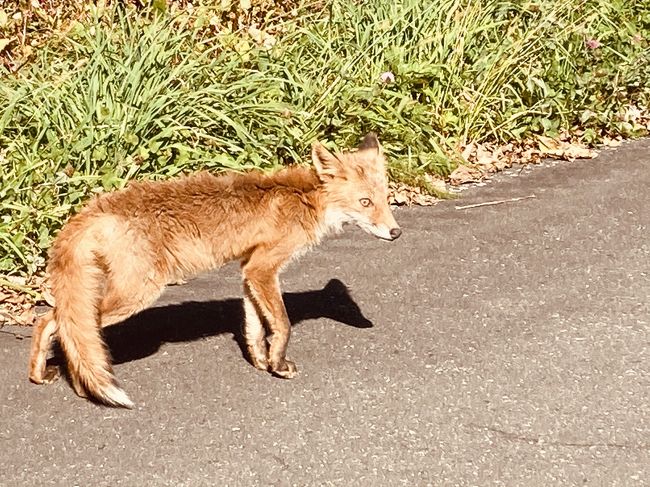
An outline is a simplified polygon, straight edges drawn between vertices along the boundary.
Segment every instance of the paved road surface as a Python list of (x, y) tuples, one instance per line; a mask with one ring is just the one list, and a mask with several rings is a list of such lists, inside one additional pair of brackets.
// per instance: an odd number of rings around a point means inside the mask
[[(276, 379), (251, 367), (242, 356), (235, 333), (242, 319), (239, 277), (235, 265), (168, 291), (154, 309), (107, 333), (118, 376), (138, 408), (132, 411), (103, 408), (77, 398), (65, 381), (41, 388), (26, 381), (28, 342), (12, 336), (18, 329), (5, 327), (0, 334), (0, 486), (243, 486), (606, 485), (648, 485), (650, 477), (650, 140), (628, 144), (595, 160), (538, 167), (465, 192), (461, 201), (448, 201), (431, 208), (400, 209), (396, 213), (405, 233), (396, 243), (385, 243), (352, 229), (292, 265), (283, 276), (285, 298), (295, 328), (289, 351), (301, 374), (293, 381)], [(456, 205), (532, 195), (536, 199), (458, 211)]]

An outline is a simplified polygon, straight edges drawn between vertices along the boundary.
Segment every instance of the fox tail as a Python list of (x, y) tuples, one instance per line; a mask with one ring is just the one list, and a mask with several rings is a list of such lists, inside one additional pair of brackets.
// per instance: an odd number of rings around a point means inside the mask
[(60, 343), (65, 355), (71, 380), (77, 393), (83, 396), (85, 391), (101, 403), (116, 407), (133, 408), (134, 404), (119, 386), (113, 374), (109, 355), (100, 333), (99, 301), (101, 297), (100, 290), (105, 283), (107, 276), (101, 265), (99, 254), (86, 239), (80, 238), (81, 228), (71, 225), (69, 238), (62, 238), (52, 251), (50, 271), (52, 287), (55, 291), (56, 306), (54, 312), (54, 316), (57, 323)]

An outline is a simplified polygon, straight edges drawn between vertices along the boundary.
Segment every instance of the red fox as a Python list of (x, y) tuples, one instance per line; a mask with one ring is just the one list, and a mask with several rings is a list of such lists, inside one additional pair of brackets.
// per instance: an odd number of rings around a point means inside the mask
[(48, 265), (49, 281), (56, 306), (36, 323), (32, 341), (29, 378), (38, 385), (56, 380), (58, 369), (45, 363), (52, 338), (57, 335), (66, 359), (71, 384), (79, 396), (92, 398), (106, 405), (130, 408), (134, 405), (114, 377), (108, 352), (101, 337), (100, 328), (117, 323), (142, 310), (158, 298), (165, 286), (186, 276), (217, 267), (231, 260), (240, 260), (243, 277), (245, 319), (243, 333), (250, 360), (255, 367), (284, 378), (293, 378), (297, 372), (296, 365), (285, 357), (291, 328), (280, 290), (279, 273), (285, 264), (304, 249), (316, 245), (327, 233), (339, 231), (344, 222), (353, 222), (380, 239), (395, 240), (402, 234), (389, 206), (385, 160), (376, 134), (368, 133), (357, 150), (333, 154), (316, 141), (312, 148), (313, 169), (294, 165), (270, 175), (258, 172), (232, 173), (217, 176), (204, 172), (170, 181), (132, 183), (125, 189), (97, 197), (70, 219), (60, 232), (50, 251)]

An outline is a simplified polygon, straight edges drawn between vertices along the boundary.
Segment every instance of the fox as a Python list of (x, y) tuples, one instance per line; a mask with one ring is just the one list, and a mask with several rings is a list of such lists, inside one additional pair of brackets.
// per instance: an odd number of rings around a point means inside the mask
[(313, 167), (293, 165), (272, 173), (258, 171), (214, 173), (203, 171), (171, 180), (132, 182), (122, 189), (95, 197), (63, 226), (49, 251), (47, 267), (49, 286), (55, 305), (35, 323), (30, 354), (29, 379), (36, 384), (52, 383), (60, 373), (58, 366), (47, 365), (47, 357), (53, 338), (57, 338), (64, 356), (70, 383), (77, 395), (107, 406), (133, 408), (134, 404), (117, 382), (101, 331), (104, 327), (122, 322), (152, 304), (167, 286), (198, 273), (217, 268), (230, 261), (239, 261), (242, 273), (244, 320), (242, 330), (247, 355), (253, 367), (290, 380), (297, 375), (297, 365), (286, 357), (291, 327), (281, 293), (279, 275), (288, 262), (316, 245), (328, 234), (340, 232), (345, 223), (354, 223), (370, 234), (387, 241), (395, 241), (402, 233), (389, 205), (386, 160), (376, 134), (371, 132), (364, 137), (357, 149), (331, 152), (317, 141), (312, 144), (311, 156)]

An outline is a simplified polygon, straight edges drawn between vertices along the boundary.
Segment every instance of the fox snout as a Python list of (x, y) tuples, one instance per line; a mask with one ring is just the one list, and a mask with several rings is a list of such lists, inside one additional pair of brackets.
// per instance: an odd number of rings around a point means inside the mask
[(389, 229), (388, 228), (382, 229), (384, 228), (380, 228), (372, 229), (375, 231), (371, 231), (375, 236), (384, 240), (393, 241), (400, 237), (403, 231), (398, 227), (394, 227)]
[(392, 225), (367, 223), (362, 221), (357, 221), (357, 223), (360, 227), (376, 237), (382, 239), (382, 240), (393, 241), (400, 237), (402, 233), (401, 229), (395, 222), (395, 226)]
[(388, 204), (384, 205), (379, 205), (372, 207), (372, 214), (359, 214), (355, 215), (354, 221), (362, 228), (374, 236), (387, 241), (393, 241), (401, 236), (402, 231), (392, 213)]
[[(375, 227), (374, 235), (385, 240), (393, 241), (401, 237), (402, 231), (395, 219), (387, 204), (378, 217), (375, 217), (377, 221), (382, 223), (375, 223), (374, 227)], [(381, 210), (379, 206), (378, 210)]]

